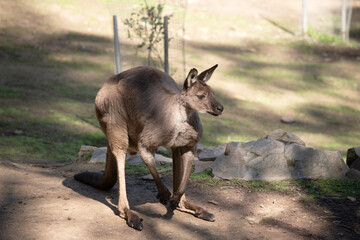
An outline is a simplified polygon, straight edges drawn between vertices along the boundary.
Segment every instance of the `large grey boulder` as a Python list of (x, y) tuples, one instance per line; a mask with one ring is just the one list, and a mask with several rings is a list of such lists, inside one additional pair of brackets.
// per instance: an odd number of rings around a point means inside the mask
[(226, 144), (223, 144), (215, 146), (205, 146), (198, 144), (197, 149), (197, 156), (200, 161), (213, 161), (218, 157), (224, 154), (226, 146)]
[(90, 160), (88, 161), (91, 163), (102, 163), (106, 161), (107, 147), (101, 147), (99, 148), (95, 148), (92, 156)]
[(350, 168), (349, 172), (346, 175), (347, 178), (349, 179), (360, 180), (360, 171), (354, 168)]
[[(282, 141), (270, 139), (261, 139), (244, 143), (245, 142), (232, 142), (227, 144), (224, 155), (217, 158), (211, 166), (215, 177), (226, 179), (238, 178), (246, 180), (258, 180), (262, 179), (267, 180), (296, 179), (308, 178), (312, 179), (325, 178), (331, 178), (338, 179), (345, 178), (346, 173), (350, 170), (344, 162), (339, 152), (309, 148), (304, 146), (305, 144), (298, 144), (283, 138), (281, 138)], [(286, 136), (291, 136), (291, 134), (286, 134)], [(303, 141), (295, 141), (300, 143)]]

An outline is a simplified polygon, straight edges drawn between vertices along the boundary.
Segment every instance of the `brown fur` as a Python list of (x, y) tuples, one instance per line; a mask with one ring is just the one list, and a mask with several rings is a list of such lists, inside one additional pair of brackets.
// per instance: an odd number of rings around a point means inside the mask
[[(98, 93), (95, 102), (95, 111), (100, 125), (108, 140), (108, 150), (105, 170), (103, 174), (88, 172), (76, 174), (75, 179), (100, 189), (106, 190), (111, 188), (119, 180), (119, 198), (118, 209), (120, 216), (126, 219), (128, 225), (138, 230), (142, 229), (142, 220), (130, 209), (126, 195), (125, 178), (125, 158), (127, 152), (138, 152), (151, 173), (158, 189), (158, 197), (165, 205), (169, 200), (172, 211), (177, 207), (181, 207), (192, 210), (196, 216), (209, 221), (214, 221), (214, 216), (203, 209), (187, 201), (184, 194), (194, 158), (194, 149), (202, 135), (202, 126), (197, 112), (207, 112), (216, 116), (221, 114), (223, 107), (216, 99), (212, 90), (205, 82), (209, 80), (217, 65), (197, 75), (197, 69), (192, 69), (186, 79), (182, 91), (169, 75), (157, 69), (149, 67), (136, 67), (116, 75), (107, 80)], [(173, 196), (161, 181), (155, 167), (154, 150), (160, 146), (171, 147), (173, 158)]]

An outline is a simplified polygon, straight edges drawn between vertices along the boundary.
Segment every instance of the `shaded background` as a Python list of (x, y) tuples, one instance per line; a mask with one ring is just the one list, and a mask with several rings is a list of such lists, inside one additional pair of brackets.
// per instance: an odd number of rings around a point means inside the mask
[[(339, 150), (344, 155), (348, 148), (359, 145), (359, 121), (360, 106), (359, 85), (360, 75), (359, 71), (360, 55), (359, 43), (360, 17), (360, 0), (354, 0), (349, 42), (342, 43), (339, 36), (341, 0), (309, 1), (309, 37), (301, 38), (301, 1), (258, 0), (248, 1), (236, 1), (232, 0), (214, 1), (189, 0), (185, 5), (183, 1), (173, 1), (182, 5), (185, 31), (178, 39), (180, 46), (170, 45), (170, 49), (175, 48), (171, 53), (181, 50), (170, 62), (170, 66), (185, 66), (186, 72), (194, 66), (201, 71), (215, 64), (220, 64), (210, 83), (226, 110), (221, 117), (201, 116), (205, 131), (202, 144), (216, 144), (232, 141), (249, 141), (263, 137), (277, 128), (292, 132), (305, 141), (308, 146), (324, 149)], [(129, 13), (128, 8), (122, 8), (125, 1), (84, 1), (22, 0), (10, 1), (0, 0), (0, 158), (15, 161), (37, 162), (74, 160), (81, 144), (104, 146), (107, 141), (98, 127), (94, 112), (94, 99), (98, 90), (106, 79), (114, 73), (112, 14), (116, 12), (120, 19)], [(135, 44), (124, 37), (120, 31), (123, 69), (143, 63), (130, 60)], [(296, 121), (292, 125), (279, 122), (282, 116), (292, 116)], [(174, 12), (173, 24), (176, 32), (182, 25), (182, 20), (177, 20)], [(183, 82), (183, 77), (174, 75), (175, 80), (179, 83)], [(182, 52), (182, 40), (186, 46)]]

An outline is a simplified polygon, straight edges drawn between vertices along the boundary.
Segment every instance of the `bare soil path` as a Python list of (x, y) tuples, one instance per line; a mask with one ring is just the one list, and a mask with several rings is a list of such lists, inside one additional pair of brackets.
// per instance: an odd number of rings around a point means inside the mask
[[(156, 185), (150, 181), (145, 181), (138, 175), (127, 175), (128, 198), (132, 208), (137, 211), (144, 220), (144, 228), (142, 232), (131, 229), (127, 226), (124, 220), (117, 216), (115, 205), (117, 201), (116, 187), (107, 192), (99, 191), (77, 182), (73, 178), (74, 173), (85, 170), (92, 170), (101, 171), (103, 165), (74, 164), (63, 167), (40, 167), (2, 162), (0, 166), (0, 239), (114, 239), (279, 239), (360, 239), (360, 216), (359, 203), (338, 199), (329, 199), (317, 204), (310, 202), (304, 203), (297, 194), (292, 195), (275, 192), (251, 192), (247, 189), (240, 186), (223, 185), (223, 187), (211, 187), (199, 188), (194, 182), (190, 183), (187, 192), (188, 198), (200, 204), (215, 214), (217, 220), (213, 223), (203, 221), (187, 213), (175, 211), (173, 215), (167, 214), (166, 208), (156, 200)], [(170, 186), (171, 176), (165, 176), (164, 181)]]

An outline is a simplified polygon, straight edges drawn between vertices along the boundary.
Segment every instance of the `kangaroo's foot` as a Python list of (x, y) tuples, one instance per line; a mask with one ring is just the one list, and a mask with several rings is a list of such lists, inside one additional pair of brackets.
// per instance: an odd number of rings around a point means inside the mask
[(214, 222), (215, 220), (215, 216), (211, 213), (204, 209), (200, 207), (196, 207), (198, 208), (195, 211), (195, 216), (199, 218), (207, 221)]
[(125, 219), (128, 226), (135, 229), (140, 231), (143, 229), (143, 225), (142, 223), (143, 219), (138, 217), (133, 211), (127, 208), (126, 208), (122, 211), (119, 210), (119, 215), (120, 217)]
[(178, 210), (186, 212), (191, 213), (195, 216), (199, 218), (208, 221), (213, 222), (215, 221), (215, 217), (214, 215), (203, 208), (198, 206), (197, 205), (186, 200), (185, 195), (183, 195), (183, 196), (178, 204), (177, 208)]
[(171, 195), (170, 191), (166, 188), (158, 192), (157, 196), (156, 196), (163, 205), (166, 205), (167, 203), (170, 199)]

